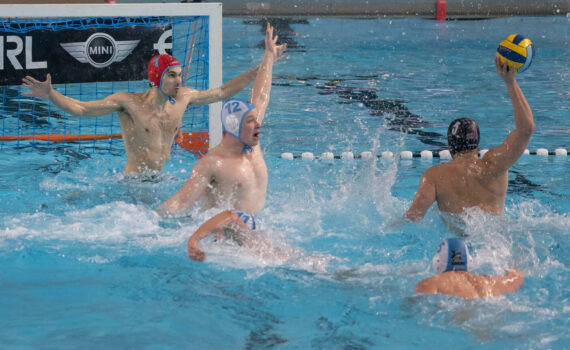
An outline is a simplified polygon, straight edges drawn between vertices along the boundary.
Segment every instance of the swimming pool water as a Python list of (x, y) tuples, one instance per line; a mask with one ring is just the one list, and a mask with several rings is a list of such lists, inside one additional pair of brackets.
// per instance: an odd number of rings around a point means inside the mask
[[(473, 210), (465, 217), (467, 238), (474, 258), (474, 272), (493, 274), (515, 264), (525, 273), (525, 283), (519, 292), (498, 298), (471, 301), (449, 296), (413, 296), (414, 284), (430, 275), (433, 251), (441, 239), (452, 236), (434, 207), (420, 224), (398, 225), (398, 221), (412, 200), (422, 172), (440, 160), (289, 161), (278, 158), (282, 152), (320, 152), (403, 150), (442, 149), (448, 122), (458, 116), (472, 116), (480, 123), (483, 149), (498, 145), (513, 127), (512, 109), (502, 82), (493, 70), (492, 59), (497, 43), (515, 30), (532, 38), (539, 52), (531, 68), (518, 78), (534, 112), (537, 128), (529, 149), (568, 147), (569, 66), (568, 18), (512, 18), (439, 24), (423, 19), (307, 19), (291, 25), (289, 57), (276, 66), (272, 98), (262, 131), (262, 143), (269, 172), (267, 205), (256, 219), (273, 245), (290, 252), (294, 259), (286, 263), (273, 256), (262, 256), (230, 242), (203, 242), (208, 261), (199, 265), (185, 256), (185, 241), (201, 222), (218, 211), (191, 209), (188, 216), (160, 220), (153, 210), (182, 186), (197, 159), (176, 148), (162, 175), (126, 176), (120, 174), (126, 161), (119, 142), (112, 152), (88, 152), (37, 148), (3, 149), (0, 153), (1, 220), (0, 233), (0, 343), (7, 348), (201, 348), (366, 349), (389, 348), (422, 349), (461, 345), (467, 348), (568, 348), (569, 278), (569, 158), (525, 156), (512, 168), (504, 218), (495, 218)], [(261, 26), (247, 19), (225, 18), (224, 23), (224, 81), (229, 79), (260, 59)]]

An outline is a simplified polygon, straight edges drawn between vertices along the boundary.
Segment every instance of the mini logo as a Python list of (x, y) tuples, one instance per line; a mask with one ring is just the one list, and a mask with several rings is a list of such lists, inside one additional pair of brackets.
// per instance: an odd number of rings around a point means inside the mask
[(126, 58), (134, 49), (141, 40), (115, 41), (110, 35), (103, 33), (95, 33), (88, 38), (85, 42), (77, 42), (60, 44), (70, 55), (82, 63), (88, 63), (97, 68), (101, 68), (106, 67), (115, 62), (120, 62)]

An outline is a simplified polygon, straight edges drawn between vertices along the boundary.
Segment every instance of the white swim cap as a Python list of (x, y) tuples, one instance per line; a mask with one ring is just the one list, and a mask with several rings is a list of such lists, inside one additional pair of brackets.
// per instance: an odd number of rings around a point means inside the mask
[(449, 271), (469, 271), (472, 260), (465, 242), (461, 239), (457, 238), (450, 238), (442, 241), (438, 247), (435, 255), (433, 258), (433, 266), (436, 273), (441, 273)]

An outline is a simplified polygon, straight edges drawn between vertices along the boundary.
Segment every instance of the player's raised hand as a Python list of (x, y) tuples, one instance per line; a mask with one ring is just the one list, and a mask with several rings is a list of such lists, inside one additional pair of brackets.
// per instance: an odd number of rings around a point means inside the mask
[(51, 75), (47, 74), (45, 82), (39, 81), (34, 78), (30, 76), (27, 76), (22, 79), (22, 86), (23, 86), (31, 90), (31, 92), (22, 93), (22, 95), (30, 95), (47, 98), (52, 90), (51, 79)]

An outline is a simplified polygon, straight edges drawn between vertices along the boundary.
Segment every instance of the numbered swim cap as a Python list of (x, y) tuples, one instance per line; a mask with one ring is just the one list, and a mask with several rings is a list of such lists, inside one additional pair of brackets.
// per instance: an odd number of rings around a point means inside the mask
[(237, 98), (233, 98), (226, 101), (222, 107), (221, 116), (223, 131), (241, 140), (240, 137), (241, 129), (241, 125), (243, 120), (247, 113), (255, 108), (255, 106), (248, 102), (244, 100)]
[(163, 76), (166, 71), (171, 68), (181, 66), (178, 60), (175, 57), (165, 54), (154, 56), (149, 62), (147, 70), (149, 78), (151, 85), (160, 89)]
[(255, 221), (253, 216), (245, 212), (241, 211), (233, 211), (246, 225), (250, 230), (255, 230), (256, 228), (256, 226)]
[(442, 241), (438, 247), (435, 255), (433, 258), (433, 266), (436, 273), (441, 273), (449, 271), (469, 271), (472, 260), (465, 242), (461, 239), (457, 238), (450, 238)]
[(467, 118), (458, 118), (450, 123), (447, 136), (448, 140), (448, 147), (452, 155), (458, 152), (476, 149), (479, 143), (479, 128), (477, 124), (473, 119)]
[(233, 98), (226, 101), (222, 107), (221, 116), (223, 131), (235, 137), (243, 143), (244, 143), (244, 154), (253, 150), (253, 148), (243, 142), (240, 138), (242, 122), (249, 111), (255, 109), (254, 105), (244, 100), (237, 98)]

